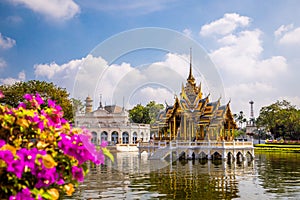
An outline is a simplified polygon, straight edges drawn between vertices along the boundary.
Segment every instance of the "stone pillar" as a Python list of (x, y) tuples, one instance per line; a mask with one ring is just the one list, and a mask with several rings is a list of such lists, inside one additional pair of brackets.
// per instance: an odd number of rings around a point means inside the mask
[(186, 119), (185, 112), (183, 115), (183, 121), (184, 125), (183, 129), (184, 133), (184, 140), (186, 140), (187, 136), (186, 138), (187, 134), (187, 130)]
[(169, 127), (168, 125), (169, 128), (170, 134), (169, 137), (171, 141), (172, 139), (172, 134), (173, 128), (172, 130), (172, 125), (171, 121), (169, 121)]
[(191, 136), (190, 140), (194, 140), (193, 139), (195, 135), (194, 128), (194, 121), (192, 120), (190, 120), (191, 126)]
[(107, 131), (107, 138), (108, 136), (107, 141), (111, 143), (112, 139), (111, 141), (111, 132), (109, 131)]
[(206, 129), (207, 140), (210, 140), (210, 131), (208, 127)]
[(228, 136), (230, 139), (230, 140), (234, 139), (232, 137), (231, 131), (229, 130), (231, 130), (230, 127), (230, 123), (228, 123)]
[(227, 154), (226, 149), (223, 149), (222, 155), (222, 159), (225, 160), (227, 159)]
[(174, 114), (173, 119), (173, 139), (175, 139), (176, 135), (176, 118)]
[(188, 149), (187, 154), (187, 159), (190, 160), (192, 159), (192, 155), (193, 151), (190, 149)]
[(202, 125), (200, 125), (200, 131), (201, 139), (204, 139), (204, 126)]
[[(208, 150), (207, 154), (208, 152), (207, 156), (208, 160), (211, 160), (212, 159), (210, 150)], [(209, 146), (210, 146), (210, 145), (209, 144)]]

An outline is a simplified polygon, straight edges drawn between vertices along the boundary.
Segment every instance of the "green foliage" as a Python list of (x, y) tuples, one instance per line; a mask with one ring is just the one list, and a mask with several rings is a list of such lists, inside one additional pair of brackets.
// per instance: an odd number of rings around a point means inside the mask
[(143, 123), (147, 124), (154, 123), (156, 120), (156, 118), (160, 110), (164, 108), (165, 107), (161, 104), (157, 104), (155, 101), (151, 101), (145, 106), (138, 104), (133, 108), (129, 111), (129, 116), (132, 121), (136, 123)]
[(75, 112), (79, 111), (77, 112), (83, 112), (84, 110), (84, 104), (80, 99), (72, 98), (71, 98), (72, 108), (73, 106), (73, 111)]
[(146, 109), (147, 107), (149, 111), (150, 123), (151, 124), (153, 124), (155, 122), (158, 115), (161, 110), (164, 109), (164, 105), (162, 104), (158, 104), (154, 101), (150, 101), (146, 106)]
[(44, 81), (34, 80), (29, 80), (31, 81), (23, 82), (16, 82), (15, 84), (11, 85), (0, 85), (0, 91), (2, 91), (5, 96), (5, 98), (0, 99), (0, 103), (1, 103), (12, 106), (13, 107), (17, 107), (19, 103), (23, 101), (23, 96), (26, 94), (34, 94), (39, 93), (41, 97), (45, 99), (46, 100), (51, 99), (53, 100), (62, 107), (64, 114), (64, 118), (68, 120), (73, 120), (73, 112), (71, 100), (69, 98), (69, 93), (63, 88), (61, 88), (53, 84), (54, 83), (49, 83)]
[(300, 137), (300, 111), (293, 105), (289, 102), (285, 100), (283, 100), (261, 108), (259, 117), (257, 119), (257, 126), (260, 127), (264, 127), (271, 132), (271, 133), (274, 137), (275, 138), (281, 137), (285, 139), (297, 139), (297, 141)]
[(240, 136), (242, 136), (246, 134), (246, 129), (244, 128), (240, 129), (235, 129), (234, 132), (234, 137), (236, 138)]

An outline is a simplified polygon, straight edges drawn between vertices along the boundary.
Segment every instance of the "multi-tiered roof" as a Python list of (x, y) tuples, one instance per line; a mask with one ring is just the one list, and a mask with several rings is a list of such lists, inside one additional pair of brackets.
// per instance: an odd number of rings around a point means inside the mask
[[(163, 134), (166, 135), (166, 131), (169, 132), (169, 135), (174, 138), (179, 135), (179, 130), (185, 134), (190, 131), (185, 127), (189, 126), (194, 128), (194, 133), (189, 133), (198, 138), (197, 136), (204, 135), (204, 129), (207, 134), (209, 130), (216, 129), (219, 133), (215, 136), (226, 136), (225, 130), (231, 131), (237, 127), (232, 115), (230, 108), (230, 101), (225, 105), (221, 105), (220, 98), (216, 101), (212, 102), (209, 101), (209, 95), (202, 97), (203, 95), (201, 86), (201, 82), (197, 87), (194, 77), (192, 73), (192, 65), (190, 62), (190, 68), (188, 77), (185, 87), (182, 83), (182, 89), (180, 94), (180, 98), (176, 97), (174, 105), (171, 106), (167, 105), (165, 110), (159, 114), (157, 123), (153, 126), (154, 130), (158, 125), (162, 130)], [(233, 136), (232, 132), (229, 133)]]

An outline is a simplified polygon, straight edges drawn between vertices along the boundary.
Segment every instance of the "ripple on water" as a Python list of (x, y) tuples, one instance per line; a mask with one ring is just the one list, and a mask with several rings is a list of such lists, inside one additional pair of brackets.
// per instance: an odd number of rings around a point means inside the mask
[(299, 159), (289, 162), (283, 157), (264, 154), (257, 156), (253, 162), (232, 163), (199, 161), (178, 161), (163, 168), (157, 168), (153, 171), (147, 164), (147, 160), (143, 161), (142, 165), (138, 165), (139, 161), (137, 155), (126, 154), (124, 161), (120, 155), (114, 165), (109, 163), (105, 166), (92, 167), (84, 182), (79, 187), (72, 197), (67, 197), (64, 199), (109, 199), (113, 200), (118, 199), (214, 199), (287, 199), (300, 199), (300, 163)]

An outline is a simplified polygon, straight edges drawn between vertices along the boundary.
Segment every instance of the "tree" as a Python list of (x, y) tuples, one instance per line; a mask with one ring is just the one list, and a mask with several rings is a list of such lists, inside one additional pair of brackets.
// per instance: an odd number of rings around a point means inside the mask
[(64, 113), (64, 118), (68, 120), (73, 120), (73, 112), (71, 100), (69, 98), (69, 94), (66, 90), (65, 88), (61, 88), (53, 84), (52, 82), (50, 83), (44, 81), (34, 80), (29, 80), (31, 81), (23, 82), (17, 82), (12, 85), (0, 85), (0, 91), (2, 91), (5, 97), (0, 99), (0, 103), (12, 106), (13, 107), (17, 107), (19, 103), (23, 101), (23, 96), (26, 94), (34, 94), (39, 93), (41, 97), (43, 97), (46, 101), (49, 99), (53, 100), (62, 107), (62, 109)]
[(260, 127), (264, 127), (271, 132), (271, 133), (274, 137), (275, 138), (281, 137), (291, 139), (299, 139), (300, 127), (299, 122), (300, 124), (300, 111), (296, 109), (296, 107), (289, 102), (285, 100), (283, 100), (261, 108), (259, 116), (257, 119), (257, 126)]
[(164, 105), (162, 104), (158, 104), (154, 101), (150, 101), (146, 106), (147, 109), (148, 107), (150, 119), (150, 124), (156, 123), (155, 122), (159, 113), (163, 108), (164, 110)]
[(129, 112), (129, 116), (132, 121), (136, 123), (142, 123), (149, 124), (151, 120), (150, 119), (149, 113), (149, 109), (140, 104), (137, 104), (136, 106), (132, 108)]
[(71, 101), (74, 113), (75, 112), (80, 112), (80, 113), (84, 111), (84, 107), (85, 107), (83, 103), (80, 99), (72, 98), (71, 97)]
[(147, 124), (154, 123), (156, 120), (156, 118), (160, 110), (164, 108), (165, 107), (161, 104), (158, 104), (154, 102), (156, 101), (151, 101), (145, 106), (138, 104), (129, 111), (129, 116), (132, 121), (136, 123), (143, 123)]
[(247, 122), (247, 119), (246, 119), (244, 114), (243, 111), (240, 111), (239, 114), (234, 114), (233, 116), (235, 119), (239, 124), (239, 128), (243, 128), (243, 124)]

